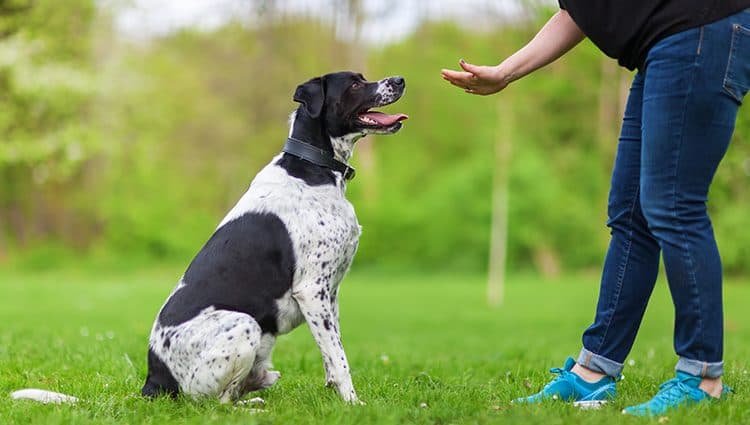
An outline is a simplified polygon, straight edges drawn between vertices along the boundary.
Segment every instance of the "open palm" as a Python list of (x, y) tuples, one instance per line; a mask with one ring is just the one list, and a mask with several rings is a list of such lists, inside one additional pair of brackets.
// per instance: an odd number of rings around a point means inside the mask
[(467, 63), (462, 59), (459, 64), (463, 71), (456, 71), (445, 69), (441, 71), (442, 78), (454, 85), (465, 90), (468, 93), (479, 95), (488, 95), (496, 93), (502, 90), (508, 85), (508, 81), (502, 76), (498, 68), (493, 66), (480, 66)]

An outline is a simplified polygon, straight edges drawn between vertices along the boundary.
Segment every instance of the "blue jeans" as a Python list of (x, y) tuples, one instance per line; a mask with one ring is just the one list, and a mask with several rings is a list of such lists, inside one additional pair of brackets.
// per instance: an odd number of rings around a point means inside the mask
[(608, 224), (612, 236), (605, 262), (595, 320), (583, 335), (583, 348), (577, 362), (592, 370), (615, 377), (620, 376), (624, 361), (631, 349), (656, 280), (661, 252), (676, 313), (674, 329), (674, 348), (679, 357), (677, 370), (699, 376), (715, 378), (723, 374), (722, 266), (706, 205), (709, 186), (730, 142), (740, 104), (750, 85), (750, 13), (748, 9), (720, 21), (663, 38), (650, 49), (645, 66), (634, 78), (626, 108), (613, 172), (608, 209)]

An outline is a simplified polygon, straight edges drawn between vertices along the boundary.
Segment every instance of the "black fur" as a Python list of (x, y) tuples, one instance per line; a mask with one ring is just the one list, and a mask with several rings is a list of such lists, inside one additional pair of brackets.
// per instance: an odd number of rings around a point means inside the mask
[(183, 278), (185, 286), (171, 297), (160, 313), (159, 322), (162, 326), (176, 326), (194, 317), (202, 310), (210, 306), (220, 309), (246, 313), (256, 320), (264, 333), (277, 333), (277, 314), (276, 301), (291, 288), (295, 264), (292, 242), (285, 225), (277, 216), (270, 214), (247, 213), (219, 228), (197, 255), (188, 268)]
[(168, 395), (174, 398), (179, 394), (179, 386), (171, 372), (168, 368), (150, 348), (148, 354), (148, 373), (146, 382), (141, 391), (143, 396), (152, 398), (161, 395)]
[(288, 154), (284, 154), (277, 162), (277, 165), (285, 169), (290, 176), (304, 180), (306, 184), (313, 186), (328, 185), (336, 185), (336, 179), (334, 174), (331, 170), (324, 167), (318, 166), (304, 160)]
[[(298, 86), (294, 95), (294, 101), (302, 103), (297, 110), (292, 135), (296, 139), (304, 141), (333, 154), (330, 137), (337, 137), (356, 132), (362, 128), (362, 123), (358, 121), (357, 114), (377, 104), (377, 82), (367, 82), (361, 74), (349, 72), (337, 72), (314, 78)], [(285, 169), (291, 176), (304, 180), (308, 185), (315, 186), (336, 183), (335, 175), (329, 170), (286, 154), (278, 161), (278, 165)]]
[[(243, 313), (251, 317), (245, 336), (250, 345), (259, 343), (263, 334), (279, 334), (280, 313), (276, 302), (291, 292), (297, 260), (289, 231), (277, 214), (248, 212), (222, 225), (211, 237), (192, 261), (184, 275), (180, 286), (169, 298), (159, 314), (148, 354), (148, 376), (141, 394), (151, 397), (161, 394), (178, 395), (180, 386), (175, 377), (182, 383), (186, 377), (196, 378), (195, 370), (185, 371), (185, 359), (175, 359), (171, 356), (162, 357), (176, 369), (170, 370), (159, 356), (175, 353), (175, 348), (185, 343), (174, 327), (194, 319), (206, 308)], [(333, 154), (332, 138), (364, 132), (368, 125), (358, 117), (370, 108), (393, 102), (390, 98), (378, 91), (379, 83), (368, 83), (361, 74), (341, 72), (312, 79), (297, 88), (293, 100), (300, 102), (291, 136)], [(291, 176), (302, 179), (310, 186), (335, 185), (337, 181), (335, 172), (285, 153), (276, 163)], [(263, 385), (273, 385), (280, 375), (260, 369), (254, 377)], [(348, 373), (343, 381), (349, 385), (338, 390), (347, 401), (357, 400)], [(229, 352), (242, 342), (232, 340), (237, 335), (229, 334), (224, 342)], [(302, 312), (284, 304), (289, 310), (284, 313), (301, 321)], [(393, 77), (391, 84), (403, 93), (403, 78)], [(349, 244), (342, 249), (350, 251), (341, 264), (349, 264), (354, 251)], [(322, 322), (325, 330), (335, 329), (339, 325), (327, 319)], [(231, 399), (245, 390), (232, 389), (222, 396)], [(329, 292), (323, 288), (319, 295), (322, 302)], [(335, 198), (329, 205), (336, 206), (344, 202)], [(352, 229), (356, 229), (356, 219), (350, 217)], [(217, 370), (207, 364), (207, 371), (212, 374)], [(209, 381), (199, 383), (209, 388), (213, 382)], [(230, 357), (228, 352), (223, 358), (229, 365)], [(318, 224), (323, 228), (327, 224), (322, 221)], [(322, 273), (328, 265), (324, 261)], [(232, 331), (231, 326), (222, 332)]]

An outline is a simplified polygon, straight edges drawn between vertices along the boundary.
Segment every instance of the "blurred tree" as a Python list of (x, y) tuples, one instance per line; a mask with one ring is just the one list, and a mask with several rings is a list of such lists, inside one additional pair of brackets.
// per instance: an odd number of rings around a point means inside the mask
[(32, 0), (0, 0), (0, 39), (6, 38), (18, 31), (20, 24), (21, 15), (29, 11), (32, 5)]
[[(368, 72), (367, 65), (368, 58), (366, 41), (363, 37), (363, 25), (367, 19), (365, 7), (362, 0), (339, 0), (332, 10), (339, 10), (346, 11), (344, 18), (335, 20), (340, 25), (346, 22), (351, 36), (348, 46), (348, 65), (350, 69), (363, 74), (367, 77)], [(358, 165), (358, 172), (361, 177), (358, 182), (362, 187), (363, 201), (372, 204), (377, 201), (377, 180), (373, 178), (376, 166), (376, 148), (375, 137), (371, 136), (361, 139), (358, 143), (356, 156)]]
[[(361, 50), (334, 25), (351, 14), (347, 0), (327, 0), (325, 8), (300, 16), (283, 1), (250, 2), (253, 12), (212, 30), (186, 29), (144, 41), (127, 40), (112, 31), (111, 15), (102, 8), (102, 2), (35, 0), (28, 9), (0, 16), (0, 28), (13, 28), (0, 42), (0, 246), (45, 264), (54, 260), (47, 247), (61, 245), (68, 252), (109, 256), (119, 261), (187, 260), (213, 230), (218, 220), (243, 192), (255, 173), (279, 152), (287, 133), (286, 116), (297, 106), (291, 100), (293, 88), (311, 76), (351, 67), (356, 53), (370, 76), (404, 75), (409, 91), (394, 107), (412, 116), (398, 136), (379, 139), (373, 152), (372, 175), (354, 181), (347, 190), (365, 229), (356, 265), (430, 269), (491, 270), (501, 276), (502, 240), (506, 240), (507, 271), (529, 269), (552, 272), (581, 268), (599, 268), (607, 244), (606, 195), (621, 112), (630, 74), (613, 68), (588, 41), (545, 70), (513, 84), (501, 97), (477, 98), (452, 89), (438, 77), (438, 69), (453, 66), (460, 56), (478, 63), (495, 63), (529, 40), (549, 12), (523, 12), (514, 25), (500, 15), (482, 18), (498, 24), (487, 33), (448, 22), (425, 21), (406, 39)], [(749, 272), (750, 234), (745, 206), (750, 199), (750, 114), (740, 111), (734, 145), (718, 171), (709, 204), (727, 272)], [(359, 28), (400, 8), (364, 11), (365, 2), (358, 2), (364, 13)], [(412, 6), (427, 12), (433, 3), (421, 0)], [(360, 150), (355, 158), (359, 167), (365, 160)], [(333, 4), (343, 5), (333, 20)], [(2, 0), (1, 6), (27, 4)], [(512, 142), (512, 161), (504, 154)], [(367, 191), (376, 187), (374, 203)]]
[(58, 237), (73, 244), (89, 227), (79, 216), (75, 200), (65, 196), (66, 187), (79, 177), (87, 160), (96, 150), (96, 142), (86, 124), (86, 117), (94, 86), (88, 65), (89, 31), (94, 14), (93, 1), (73, 0), (66, 3), (6, 1), (0, 2), (0, 26), (3, 36), (0, 42), (0, 159), (0, 174), (4, 183), (0, 190), (0, 233), (10, 235), (21, 247), (34, 238)]

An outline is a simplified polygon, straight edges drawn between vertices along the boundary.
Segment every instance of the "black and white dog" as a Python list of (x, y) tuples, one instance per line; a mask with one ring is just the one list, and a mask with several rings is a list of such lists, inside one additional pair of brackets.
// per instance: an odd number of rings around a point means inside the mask
[(338, 288), (351, 263), (357, 248), (360, 229), (353, 207), (345, 197), (346, 181), (353, 176), (353, 169), (347, 165), (356, 141), (367, 134), (391, 134), (398, 131), (406, 115), (389, 115), (369, 109), (394, 103), (404, 94), (405, 80), (399, 76), (368, 83), (360, 73), (340, 72), (315, 78), (297, 87), (293, 100), (302, 104), (292, 116), (290, 135), (283, 152), (260, 172), (237, 204), (222, 221), (213, 235), (197, 255), (159, 313), (151, 333), (148, 355), (148, 375), (141, 393), (146, 396), (183, 393), (193, 396), (214, 396), (225, 402), (237, 400), (249, 392), (271, 386), (280, 378), (279, 372), (271, 370), (271, 352), (277, 335), (287, 333), (303, 322), (307, 323), (322, 354), (327, 384), (334, 386), (346, 402), (358, 402), (341, 340), (338, 307)]
[[(289, 332), (303, 322), (307, 322), (323, 357), (327, 385), (333, 385), (346, 402), (358, 403), (340, 336), (338, 298), (339, 284), (348, 270), (357, 249), (360, 228), (353, 207), (345, 197), (346, 181), (353, 177), (354, 170), (347, 165), (356, 141), (367, 134), (393, 134), (399, 130), (406, 115), (391, 115), (369, 110), (396, 102), (404, 94), (405, 80), (399, 76), (368, 83), (360, 73), (338, 72), (315, 78), (297, 87), (293, 100), (302, 104), (292, 115), (290, 135), (282, 152), (255, 177), (247, 191), (221, 222), (215, 232), (196, 256), (159, 312), (151, 332), (148, 354), (148, 375), (141, 394), (151, 397), (162, 394), (217, 397), (223, 402), (236, 401), (249, 392), (271, 386), (280, 378), (279, 372), (271, 370), (271, 352), (277, 336)], [(20, 390), (12, 396), (46, 402), (75, 402), (74, 397), (42, 390)]]

